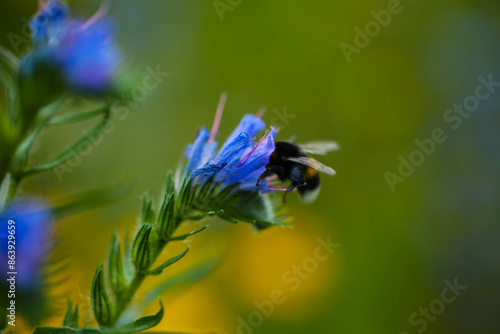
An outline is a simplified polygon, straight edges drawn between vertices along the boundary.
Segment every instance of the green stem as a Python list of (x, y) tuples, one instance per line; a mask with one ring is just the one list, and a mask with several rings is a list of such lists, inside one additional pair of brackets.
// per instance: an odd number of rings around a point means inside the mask
[[(132, 280), (124, 292), (118, 296), (117, 296), (115, 309), (113, 314), (113, 318), (111, 322), (111, 327), (114, 328), (123, 313), (137, 292), (144, 279), (148, 276), (143, 273), (151, 269), (152, 264), (147, 270), (141, 271), (136, 271), (134, 278)], [(151, 262), (154, 263), (167, 244), (169, 243), (170, 239), (166, 240), (159, 240), (155, 251), (153, 255), (154, 260)], [(178, 226), (180, 226), (183, 220), (179, 219), (175, 229), (171, 234), (174, 234)]]
[(2, 194), (0, 197), (0, 212), (6, 211), (11, 204), (17, 191), (20, 181), (17, 177), (13, 177), (11, 174), (7, 174), (2, 182), (1, 186), (2, 190)]
[(146, 275), (138, 272), (133, 279), (129, 285), (124, 293), (117, 297), (116, 302), (116, 306), (113, 314), (113, 318), (111, 322), (111, 328), (115, 327), (117, 322), (136, 293), (143, 281)]

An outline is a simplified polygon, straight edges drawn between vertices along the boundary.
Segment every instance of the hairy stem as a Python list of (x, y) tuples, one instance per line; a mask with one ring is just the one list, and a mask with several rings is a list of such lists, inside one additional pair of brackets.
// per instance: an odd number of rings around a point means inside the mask
[[(143, 271), (136, 271), (135, 276), (127, 287), (125, 291), (116, 298), (115, 311), (114, 309), (113, 317), (111, 323), (111, 327), (114, 328), (121, 316), (136, 294), (140, 286), (144, 280), (148, 276), (144, 272), (148, 270)], [(153, 253), (153, 259), (152, 263), (154, 264), (158, 257), (169, 242), (170, 240), (161, 239), (159, 240), (156, 248)], [(176, 227), (180, 226), (183, 220), (177, 218), (177, 222)], [(151, 269), (152, 264), (148, 269)], [(172, 232), (173, 234), (177, 228)]]

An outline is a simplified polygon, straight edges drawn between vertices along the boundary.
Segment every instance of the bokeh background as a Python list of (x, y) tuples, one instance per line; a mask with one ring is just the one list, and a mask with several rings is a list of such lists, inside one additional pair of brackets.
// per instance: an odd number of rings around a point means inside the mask
[[(258, 235), (251, 232), (250, 225), (217, 223), (191, 241), (191, 251), (185, 261), (159, 280), (163, 280), (201, 259), (225, 253), (223, 264), (202, 282), (165, 295), (166, 315), (158, 330), (197, 332), (238, 333), (239, 318), (246, 319), (257, 309), (254, 303), (269, 299), (273, 290), (281, 289), (286, 299), (252, 332), (261, 333), (417, 333), (425, 327), (409, 323), (409, 317), (420, 308), (436, 307), (447, 280), (457, 280), (468, 288), (427, 323), (424, 333), (498, 333), (500, 329), (500, 153), (500, 92), (496, 91), (454, 131), (442, 118), (445, 111), (474, 93), (480, 76), (500, 81), (500, 2), (480, 0), (401, 1), (402, 10), (347, 62), (339, 45), (344, 42), (354, 45), (355, 27), (362, 29), (374, 18), (370, 12), (388, 9), (387, 1), (348, 0), (303, 2), (251, 0), (233, 1), (221, 19), (212, 1), (123, 0), (112, 2), (110, 13), (115, 19), (118, 38), (130, 66), (145, 75), (147, 66), (169, 73), (167, 78), (124, 117), (114, 117), (113, 128), (71, 171), (59, 176), (51, 171), (23, 185), (21, 196), (41, 196), (55, 204), (77, 191), (108, 183), (133, 182), (134, 188), (124, 200), (58, 221), (56, 231), (61, 241), (57, 251), (70, 257), (70, 278), (59, 287), (59, 302), (63, 310), (68, 297), (79, 302), (85, 322), (89, 320), (88, 295), (94, 268), (104, 260), (112, 231), (133, 229), (140, 209), (140, 194), (160, 187), (164, 172), (175, 167), (199, 125), (210, 126), (221, 91), (229, 93), (221, 128), (222, 136), (229, 134), (243, 114), (255, 112), (262, 106), (268, 107), (264, 120), (280, 126), (279, 138), (285, 140), (295, 134), (298, 142), (320, 139), (337, 140), (343, 149), (320, 159), (338, 171), (336, 178), (324, 177), (321, 196), (311, 205), (301, 204), (293, 194), (288, 199), (289, 213), (295, 217), (292, 228), (275, 228)], [(392, 192), (383, 173), (397, 173), (400, 155), (407, 159), (417, 147), (414, 141), (429, 138), (434, 128), (443, 128), (448, 138)], [(8, 33), (22, 34), (26, 20), (37, 10), (35, 0), (3, 0), (0, 6), (0, 43), (12, 49)], [(304, 279), (294, 292), (281, 275), (313, 255), (319, 239), (329, 237), (341, 246)], [(41, 161), (80, 133), (91, 124), (47, 131), (38, 142), (33, 161)], [(73, 11), (87, 17), (99, 7), (99, 1), (70, 1)], [(284, 122), (275, 116), (285, 110), (291, 116)], [(65, 311), (47, 323), (59, 325)], [(186, 246), (171, 247), (172, 255)], [(145, 283), (143, 291), (154, 284)]]

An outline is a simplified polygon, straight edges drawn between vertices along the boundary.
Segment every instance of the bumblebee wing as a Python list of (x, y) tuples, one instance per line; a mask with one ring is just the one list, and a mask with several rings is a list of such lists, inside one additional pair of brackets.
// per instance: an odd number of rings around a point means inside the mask
[(315, 142), (311, 142), (300, 144), (298, 145), (302, 152), (311, 154), (326, 155), (329, 151), (339, 150), (339, 146), (337, 142), (331, 141), (313, 141)]
[(290, 161), (296, 162), (314, 169), (318, 171), (326, 174), (331, 176), (335, 176), (336, 174), (335, 170), (334, 170), (330, 167), (325, 165), (314, 159), (309, 157), (286, 157), (283, 159)]

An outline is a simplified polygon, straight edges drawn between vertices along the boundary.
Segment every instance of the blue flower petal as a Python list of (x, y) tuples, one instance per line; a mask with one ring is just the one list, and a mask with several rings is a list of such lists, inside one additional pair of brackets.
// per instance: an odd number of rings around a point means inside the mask
[(252, 114), (245, 114), (240, 123), (234, 131), (229, 136), (221, 149), (222, 151), (226, 145), (233, 141), (238, 135), (242, 133), (246, 133), (249, 138), (255, 138), (259, 132), (265, 128), (265, 122), (260, 118)]
[(69, 86), (78, 91), (92, 93), (101, 92), (109, 89), (116, 73), (121, 66), (122, 55), (118, 47), (113, 42), (113, 29), (110, 21), (104, 19), (100, 19), (87, 27), (83, 28), (83, 24), (77, 24), (69, 30), (69, 35), (58, 53), (59, 60), (64, 64), (63, 73)]
[(246, 190), (259, 190), (264, 193), (269, 191), (266, 180), (262, 180), (257, 188), (256, 184), (258, 177), (264, 172), (270, 156), (275, 149), (274, 138), (276, 135), (276, 130), (274, 129), (262, 139), (262, 143), (255, 143), (254, 139), (258, 132), (265, 128), (265, 123), (259, 118), (253, 115), (245, 115), (236, 129), (225, 142), (217, 155), (215, 155), (216, 143), (208, 143), (209, 133), (204, 127), (197, 135), (194, 144), (189, 145), (185, 153), (189, 161), (186, 170), (191, 176), (195, 177), (195, 184), (201, 184), (214, 175), (214, 182), (220, 183), (224, 186), (228, 186), (235, 183), (240, 183), (237, 189)]
[[(7, 259), (8, 224), (9, 220), (14, 221), (15, 236), (16, 246), (16, 270), (17, 274), (16, 283), (19, 287), (26, 291), (38, 289), (42, 283), (42, 267), (51, 245), (51, 233), (52, 235), (51, 214), (39, 203), (33, 202), (15, 203), (11, 209), (0, 216), (1, 228), (3, 232), (0, 235), (0, 258)], [(0, 275), (4, 275), (8, 272), (7, 261), (0, 261)]]
[(66, 5), (56, 0), (50, 0), (35, 16), (30, 22), (30, 27), (32, 31), (34, 46), (31, 53), (23, 60), (21, 74), (30, 76), (37, 71), (32, 68), (37, 66), (50, 68), (60, 72), (65, 80), (67, 86), (78, 93), (100, 94), (111, 89), (117, 72), (121, 66), (123, 57), (120, 50), (114, 42), (112, 25), (110, 21), (102, 17), (95, 17), (86, 22), (73, 19), (68, 16), (68, 9)]
[(266, 191), (268, 186), (265, 182), (263, 185), (259, 184), (259, 188), (255, 185), (259, 176), (265, 171), (265, 167), (269, 162), (270, 155), (271, 155), (275, 148), (274, 138), (276, 135), (276, 130), (273, 129), (267, 137), (266, 143), (261, 143), (244, 162), (240, 164), (228, 181), (229, 184), (236, 182), (243, 182), (238, 188), (248, 190), (255, 190), (260, 189)]
[(253, 143), (252, 139), (251, 139), (247, 133), (243, 132), (234, 137), (232, 140), (226, 140), (225, 144), (221, 149), (217, 157), (217, 162), (221, 163), (228, 162), (232, 158), (239, 156), (238, 154), (241, 154), (243, 150), (247, 149), (252, 147)]
[(67, 5), (59, 1), (55, 0), (50, 0), (29, 22), (29, 26), (33, 34), (33, 38), (34, 44), (44, 40), (48, 39), (51, 32), (55, 30), (59, 25), (63, 23), (66, 18), (68, 13), (68, 9)]
[(204, 150), (204, 144), (208, 139), (210, 135), (209, 131), (206, 128), (202, 127), (198, 132), (195, 138), (194, 144), (190, 145), (186, 151), (185, 154), (189, 161), (186, 169), (188, 172), (192, 170), (200, 167), (204, 165), (202, 162), (202, 154)]

